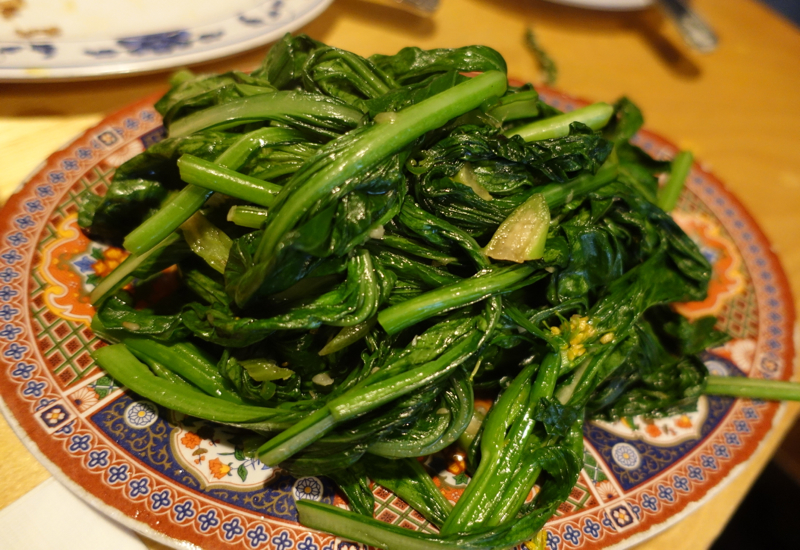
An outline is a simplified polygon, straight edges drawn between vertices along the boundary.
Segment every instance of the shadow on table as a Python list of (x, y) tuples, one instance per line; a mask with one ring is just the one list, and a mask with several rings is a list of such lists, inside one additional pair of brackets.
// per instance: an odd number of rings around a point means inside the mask
[(686, 48), (674, 32), (674, 39), (665, 33), (665, 28), (671, 24), (657, 8), (626, 11), (603, 11), (559, 5), (541, 0), (480, 0), (501, 10), (516, 11), (521, 18), (527, 21), (536, 29), (537, 23), (556, 28), (565, 28), (587, 34), (596, 34), (599, 40), (604, 35), (616, 34), (622, 32), (635, 33), (641, 41), (654, 55), (655, 59), (681, 78), (694, 80), (701, 76), (701, 68), (685, 55)]
[[(303, 30), (312, 36), (324, 42), (327, 34), (325, 28), (330, 28), (340, 14), (345, 13), (352, 19), (356, 19), (376, 27), (402, 32), (408, 35), (409, 45), (413, 45), (417, 39), (428, 37), (433, 34), (436, 28), (436, 22), (434, 18), (415, 14), (393, 6), (374, 3), (369, 0), (336, 0), (326, 11), (324, 16), (309, 23)], [(439, 0), (442, 2), (451, 0)]]
[(781, 468), (773, 461), (768, 464), (739, 507), (720, 536), (710, 550), (734, 550), (781, 549), (800, 548), (800, 530), (797, 525), (800, 514), (800, 486)]

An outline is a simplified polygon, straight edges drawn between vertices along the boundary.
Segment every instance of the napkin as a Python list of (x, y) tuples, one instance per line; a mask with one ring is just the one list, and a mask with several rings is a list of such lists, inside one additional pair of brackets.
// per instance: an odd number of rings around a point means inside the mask
[(102, 514), (81, 500), (53, 478), (49, 478), (26, 494), (0, 511), (0, 545), (5, 550), (109, 550), (148, 550), (134, 532)]

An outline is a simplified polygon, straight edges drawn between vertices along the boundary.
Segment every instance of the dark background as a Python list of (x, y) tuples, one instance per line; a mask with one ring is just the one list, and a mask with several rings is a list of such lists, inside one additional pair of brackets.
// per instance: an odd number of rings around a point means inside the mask
[(787, 18), (795, 23), (795, 24), (800, 25), (800, 0), (760, 0), (765, 4), (769, 6), (776, 11), (782, 14)]

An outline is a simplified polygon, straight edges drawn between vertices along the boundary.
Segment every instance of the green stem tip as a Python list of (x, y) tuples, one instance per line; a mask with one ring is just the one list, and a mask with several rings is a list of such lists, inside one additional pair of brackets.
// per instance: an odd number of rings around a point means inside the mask
[(707, 380), (707, 384), (704, 393), (714, 395), (725, 395), (729, 396), (755, 399), (800, 401), (800, 383), (796, 382), (738, 377), (718, 376), (710, 375)]
[(519, 135), (526, 141), (537, 141), (568, 136), (570, 124), (574, 122), (581, 122), (594, 130), (598, 130), (606, 126), (614, 112), (614, 107), (602, 101), (591, 105), (552, 117), (530, 123), (510, 130), (504, 134), (508, 137)]

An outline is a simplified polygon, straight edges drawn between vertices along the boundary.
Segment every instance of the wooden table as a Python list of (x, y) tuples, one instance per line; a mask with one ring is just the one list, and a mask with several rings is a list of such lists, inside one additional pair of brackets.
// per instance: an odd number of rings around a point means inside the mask
[[(624, 13), (596, 12), (554, 5), (540, 0), (445, 0), (435, 17), (423, 18), (391, 8), (355, 0), (337, 0), (323, 15), (302, 30), (314, 38), (365, 55), (377, 52), (389, 54), (411, 43), (424, 48), (487, 44), (499, 50), (507, 59), (511, 76), (536, 82), (541, 80), (536, 62), (523, 43), (526, 28), (533, 27), (541, 44), (558, 63), (558, 87), (585, 99), (612, 101), (625, 93), (642, 107), (649, 127), (695, 153), (747, 206), (779, 253), (796, 297), (800, 295), (800, 229), (797, 222), (800, 205), (800, 101), (796, 98), (800, 85), (800, 31), (753, 0), (695, 0), (692, 4), (712, 22), (720, 37), (720, 48), (711, 56), (688, 51), (670, 23), (655, 9)], [(85, 129), (130, 102), (165, 86), (166, 73), (94, 81), (32, 84), (0, 84), (0, 202), (4, 201), (43, 158)], [(639, 546), (646, 549), (705, 548), (713, 542), (772, 454), (799, 411), (791, 404), (775, 430), (739, 477), (683, 522)], [(0, 509), (50, 476), (22, 446), (0, 417), (0, 446), (4, 451), (4, 467), (0, 475)], [(197, 67), (202, 72), (253, 68), (262, 60), (266, 48)]]

